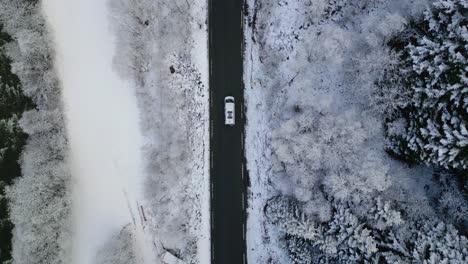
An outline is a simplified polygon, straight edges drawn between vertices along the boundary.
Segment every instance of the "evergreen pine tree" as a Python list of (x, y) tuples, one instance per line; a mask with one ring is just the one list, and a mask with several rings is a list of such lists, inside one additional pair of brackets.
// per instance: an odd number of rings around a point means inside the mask
[(404, 109), (399, 109), (406, 122), (405, 132), (398, 135), (387, 135), (389, 142), (388, 151), (399, 156), (407, 156), (406, 159), (426, 162), (451, 169), (468, 169), (468, 58), (467, 54), (468, 46), (468, 2), (464, 0), (439, 0), (428, 10), (424, 14), (424, 20), (421, 25), (423, 34), (409, 43), (401, 53), (402, 64), (401, 77), (408, 86), (412, 94), (412, 102)]

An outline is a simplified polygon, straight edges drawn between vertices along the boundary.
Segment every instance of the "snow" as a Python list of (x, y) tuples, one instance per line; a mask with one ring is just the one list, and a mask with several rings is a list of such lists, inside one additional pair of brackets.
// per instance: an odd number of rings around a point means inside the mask
[[(432, 170), (423, 166), (411, 168), (390, 158), (384, 151), (382, 117), (372, 104), (375, 89), (374, 82), (383, 68), (392, 61), (385, 43), (392, 34), (401, 30), (410, 19), (424, 10), (428, 1), (288, 1), (274, 2), (258, 0), (249, 0), (245, 27), (245, 44), (244, 79), (247, 110), (246, 143), (247, 166), (250, 179), (247, 233), (247, 247), (249, 263), (267, 263), (270, 258), (279, 263), (291, 263), (286, 254), (278, 229), (267, 221), (263, 210), (268, 200), (276, 196), (294, 197), (297, 201), (304, 203), (310, 215), (317, 215), (317, 222), (326, 221), (330, 201), (324, 196), (343, 201), (366, 204), (369, 200), (380, 196), (383, 200), (396, 202), (399, 210), (405, 211), (407, 218), (435, 217), (431, 195), (423, 187), (434, 185), (431, 181)], [(352, 208), (358, 215), (366, 215), (366, 206)], [(398, 128), (396, 123), (391, 132), (398, 133)]]
[(198, 129), (197, 133), (197, 137), (200, 143), (205, 142), (203, 149), (199, 148), (197, 155), (203, 160), (199, 161), (203, 164), (203, 169), (201, 178), (195, 179), (196, 186), (199, 186), (196, 191), (200, 197), (200, 210), (201, 214), (199, 235), (197, 243), (198, 249), (197, 253), (199, 263), (211, 263), (211, 220), (210, 193), (209, 189), (210, 181), (210, 162), (209, 155), (210, 151), (209, 146), (206, 142), (210, 142), (209, 129), (209, 112), (208, 95), (209, 73), (208, 50), (208, 32), (205, 27), (201, 26), (196, 22), (201, 23), (206, 20), (208, 16), (207, 1), (200, 1), (191, 8), (192, 16), (200, 18), (191, 22), (192, 30), (192, 37), (194, 41), (194, 45), (191, 51), (193, 58), (195, 67), (199, 70), (201, 77), (201, 82), (204, 83), (206, 88), (197, 98), (200, 103), (200, 109), (196, 112), (200, 112), (204, 114), (204, 119), (203, 126)]
[[(72, 257), (73, 263), (81, 264), (92, 263), (97, 251), (111, 235), (121, 230), (124, 226), (132, 221), (131, 210), (136, 213), (135, 203), (142, 198), (142, 152), (143, 139), (140, 132), (139, 115), (134, 89), (130, 83), (121, 79), (112, 69), (112, 62), (115, 51), (114, 46), (114, 39), (111, 33), (108, 19), (107, 0), (85, 0), (75, 1), (47, 0), (42, 4), (49, 25), (52, 29), (56, 45), (56, 62), (62, 85), (69, 140), (73, 182), (72, 202), (73, 206), (73, 226)], [(144, 250), (141, 263), (150, 263), (152, 259), (151, 249), (140, 244), (139, 249)], [(141, 227), (137, 227), (137, 242), (146, 244), (146, 240), (142, 234)]]
[(117, 55), (114, 59), (118, 74), (135, 85), (143, 135), (143, 165), (145, 177), (144, 184), (145, 198), (142, 202), (148, 219), (145, 229), (157, 247), (158, 260), (160, 261), (165, 250), (169, 250), (186, 263), (209, 263), (210, 259), (209, 160), (209, 152), (208, 63), (207, 2), (190, 0), (165, 2), (142, 0), (131, 1), (125, 0), (110, 1), (112, 11), (113, 27), (117, 37)]
[(167, 252), (167, 251), (163, 253), (161, 258), (164, 264), (182, 264), (182, 261), (173, 255), (169, 252)]

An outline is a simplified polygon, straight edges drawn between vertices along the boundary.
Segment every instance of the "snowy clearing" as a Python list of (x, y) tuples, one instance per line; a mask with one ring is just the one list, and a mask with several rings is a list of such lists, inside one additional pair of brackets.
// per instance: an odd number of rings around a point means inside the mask
[[(113, 234), (119, 232), (127, 224), (132, 222), (131, 207), (134, 215), (138, 217), (136, 202), (142, 198), (142, 186), (143, 177), (141, 148), (144, 141), (140, 132), (139, 115), (134, 89), (130, 83), (124, 81), (113, 71), (112, 64), (115, 49), (108, 19), (108, 8), (104, 0), (97, 1), (93, 0), (73, 1), (50, 0), (43, 3), (47, 20), (52, 28), (56, 46), (56, 61), (62, 85), (70, 147), (70, 159), (73, 184), (72, 202), (73, 214), (72, 262), (78, 264), (93, 263), (97, 252)], [(138, 263), (150, 263), (152, 258), (151, 251), (142, 258)]]

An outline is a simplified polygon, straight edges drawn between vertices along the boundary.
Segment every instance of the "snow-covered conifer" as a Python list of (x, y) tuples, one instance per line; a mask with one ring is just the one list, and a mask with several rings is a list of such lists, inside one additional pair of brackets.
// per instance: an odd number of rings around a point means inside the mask
[(416, 238), (413, 242), (414, 247), (412, 253), (413, 261), (420, 263), (464, 263), (468, 262), (468, 241), (466, 237), (459, 235), (457, 231), (453, 226), (444, 224), (440, 222), (433, 221), (431, 222), (427, 222), (422, 225), (419, 230), (415, 230), (415, 234)]
[[(282, 232), (286, 241), (286, 247), (292, 260), (301, 263), (311, 259), (312, 255), (321, 256), (331, 261), (335, 261), (339, 263), (351, 263), (385, 261), (385, 263), (463, 263), (468, 260), (467, 239), (458, 233), (452, 225), (443, 223), (436, 219), (426, 219), (420, 222), (408, 221), (404, 222), (399, 212), (391, 208), (388, 202), (377, 199), (369, 213), (375, 215), (375, 219), (359, 218), (353, 213), (350, 206), (341, 202), (333, 203), (333, 216), (330, 222), (319, 223), (312, 220), (302, 212), (303, 207), (290, 199), (278, 196), (270, 200), (265, 208), (267, 219)], [(306, 257), (308, 251), (311, 257)], [(301, 248), (290, 248), (294, 246)]]
[(399, 156), (408, 156), (417, 161), (435, 164), (447, 168), (468, 169), (468, 77), (466, 73), (468, 69), (468, 37), (467, 20), (468, 4), (465, 0), (440, 0), (424, 13), (424, 19), (421, 24), (425, 31), (416, 40), (409, 43), (400, 55), (403, 67), (398, 73), (412, 94), (412, 100), (410, 104), (399, 108), (401, 115), (408, 120), (405, 133), (398, 135), (388, 135), (389, 143), (389, 150)]

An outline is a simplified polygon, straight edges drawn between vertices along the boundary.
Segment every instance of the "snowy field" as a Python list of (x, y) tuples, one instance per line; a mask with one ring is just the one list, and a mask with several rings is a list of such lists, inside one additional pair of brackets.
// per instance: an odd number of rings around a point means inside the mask
[[(245, 37), (246, 41), (244, 75), (247, 111), (246, 152), (250, 179), (247, 239), (248, 263), (317, 263), (321, 261), (370, 261), (379, 257), (402, 263), (422, 256), (421, 248), (406, 248), (404, 241), (410, 236), (419, 237), (414, 243), (429, 243), (425, 239), (430, 236), (429, 241), (450, 245), (446, 252), (456, 252), (458, 258), (466, 259), (466, 238), (458, 236), (451, 224), (456, 225), (461, 213), (466, 215), (467, 204), (458, 191), (444, 190), (433, 180), (433, 169), (425, 166), (411, 167), (393, 159), (385, 151), (383, 116), (375, 101), (376, 87), (375, 83), (384, 68), (395, 62), (386, 42), (413, 19), (420, 16), (431, 1), (378, 0), (374, 1), (321, 0), (315, 1), (281, 1), (247, 0), (248, 12), (245, 19)], [(439, 198), (450, 195), (449, 208), (458, 208), (444, 215), (438, 206)], [(431, 253), (431, 258), (446, 256), (440, 248)], [(383, 236), (379, 232), (387, 232), (393, 237)], [(462, 241), (451, 245), (450, 240)]]
[[(88, 0), (71, 2), (50, 0), (44, 2), (44, 11), (53, 33), (56, 45), (56, 59), (62, 85), (69, 141), (71, 170), (73, 182), (72, 205), (72, 263), (93, 263), (98, 250), (115, 234), (120, 232), (124, 226), (132, 222), (132, 218), (138, 217), (136, 204), (142, 197), (143, 174), (141, 148), (144, 140), (139, 128), (139, 113), (133, 86), (128, 82), (123, 81), (112, 69), (112, 60), (115, 53), (114, 38), (110, 29), (107, 1)], [(141, 259), (138, 263), (151, 263), (151, 255)]]

